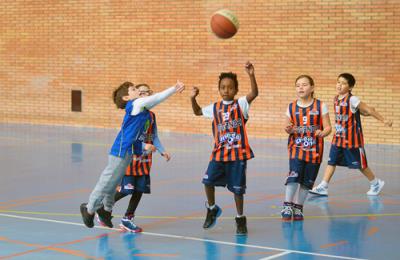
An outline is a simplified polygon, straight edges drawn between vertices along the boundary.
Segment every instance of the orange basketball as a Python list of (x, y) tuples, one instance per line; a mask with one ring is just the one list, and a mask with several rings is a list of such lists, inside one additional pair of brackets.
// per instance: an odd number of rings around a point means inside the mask
[(239, 28), (239, 22), (236, 16), (229, 10), (225, 9), (221, 9), (214, 13), (211, 18), (211, 23), (210, 23), (213, 33), (218, 37), (223, 39), (227, 39), (233, 37), (237, 32)]

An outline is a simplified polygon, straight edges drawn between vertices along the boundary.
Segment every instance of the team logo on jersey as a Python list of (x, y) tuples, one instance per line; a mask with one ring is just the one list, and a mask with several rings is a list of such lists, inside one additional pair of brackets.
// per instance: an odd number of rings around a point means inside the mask
[(344, 106), (347, 107), (348, 106), (347, 102), (343, 101), (341, 103), (340, 101), (340, 106)]
[(295, 171), (290, 171), (287, 177), (288, 178), (292, 177), (293, 178), (299, 177), (298, 176), (299, 174)]
[(313, 110), (308, 113), (311, 115), (319, 115), (320, 114), (318, 110)]
[(133, 190), (135, 188), (132, 184), (128, 183), (129, 184), (124, 185), (124, 189), (127, 190)]

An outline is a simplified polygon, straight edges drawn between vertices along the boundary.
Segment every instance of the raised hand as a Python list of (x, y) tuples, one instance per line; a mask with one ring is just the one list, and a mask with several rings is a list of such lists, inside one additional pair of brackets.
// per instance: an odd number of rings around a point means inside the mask
[(254, 73), (254, 68), (253, 64), (249, 61), (247, 61), (245, 65), (245, 69), (246, 71), (249, 75), (253, 75)]
[(184, 83), (178, 80), (176, 84), (175, 85), (175, 91), (178, 93), (182, 93), (185, 88), (185, 87)]
[(193, 87), (192, 90), (190, 97), (192, 98), (196, 98), (199, 94), (199, 88), (197, 87)]

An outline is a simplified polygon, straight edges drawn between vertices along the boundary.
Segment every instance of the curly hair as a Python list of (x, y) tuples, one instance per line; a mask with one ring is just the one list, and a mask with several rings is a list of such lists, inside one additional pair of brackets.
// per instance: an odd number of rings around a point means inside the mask
[(233, 81), (235, 85), (235, 89), (238, 90), (239, 82), (238, 84), (237, 75), (235, 73), (229, 72), (222, 72), (219, 77), (218, 88), (220, 88), (220, 85), (221, 81), (225, 78), (229, 78), (233, 80), (231, 81)]

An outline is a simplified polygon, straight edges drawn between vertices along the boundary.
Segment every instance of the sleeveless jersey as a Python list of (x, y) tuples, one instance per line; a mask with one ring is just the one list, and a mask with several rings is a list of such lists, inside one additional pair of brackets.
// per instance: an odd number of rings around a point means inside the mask
[(297, 158), (304, 161), (314, 163), (321, 163), (323, 155), (324, 143), (323, 138), (315, 136), (316, 130), (323, 130), (322, 111), (321, 101), (315, 98), (313, 102), (310, 106), (304, 108), (297, 105), (297, 100), (289, 104), (289, 111), (291, 122), (293, 122), (294, 128), (294, 133), (290, 134), (288, 138), (288, 146), (289, 158), (293, 159)]
[(335, 118), (335, 133), (332, 142), (335, 146), (346, 148), (356, 148), (363, 147), (364, 143), (361, 122), (361, 118), (359, 109), (356, 113), (351, 112), (350, 103), (351, 93), (341, 100), (340, 101), (337, 95), (334, 100)]
[[(132, 162), (130, 164), (127, 168), (126, 170), (126, 174), (124, 175), (131, 176), (136, 176), (149, 175), (152, 164), (152, 153), (150, 153), (146, 155), (141, 155), (133, 154)], [(153, 133), (156, 122), (155, 114), (149, 110), (150, 114), (150, 119), (151, 117), (150, 123), (145, 134), (138, 138), (142, 141), (146, 143), (153, 144), (154, 133)]]
[(212, 124), (212, 128), (214, 139), (214, 147), (211, 155), (210, 160), (221, 161), (228, 162), (226, 161), (247, 160), (253, 158), (254, 155), (249, 145), (246, 130), (244, 117), (237, 100), (235, 100), (230, 104), (223, 104), (223, 100), (214, 104), (213, 111), (214, 119)]

